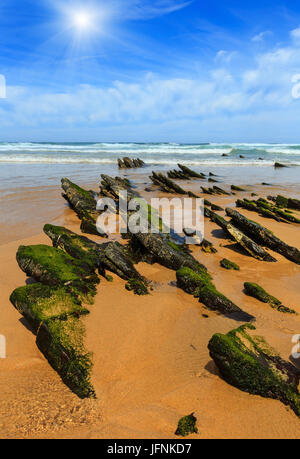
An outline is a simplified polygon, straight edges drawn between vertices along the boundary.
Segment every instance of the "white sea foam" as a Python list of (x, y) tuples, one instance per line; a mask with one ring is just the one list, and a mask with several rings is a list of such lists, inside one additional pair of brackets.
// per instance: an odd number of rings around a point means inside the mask
[[(117, 158), (122, 156), (139, 157), (149, 164), (175, 165), (179, 163), (194, 165), (234, 165), (238, 166), (247, 165), (272, 165), (276, 160), (281, 160), (289, 164), (300, 164), (300, 145), (286, 144), (253, 144), (245, 143), (221, 144), (217, 143), (207, 144), (149, 143), (151, 144), (133, 143), (38, 143), (27, 142), (25, 143), (0, 143), (0, 163), (49, 164), (116, 164)], [(240, 159), (238, 155), (244, 155), (245, 159)], [(264, 161), (258, 161), (261, 156)], [(229, 155), (226, 159), (224, 154)]]

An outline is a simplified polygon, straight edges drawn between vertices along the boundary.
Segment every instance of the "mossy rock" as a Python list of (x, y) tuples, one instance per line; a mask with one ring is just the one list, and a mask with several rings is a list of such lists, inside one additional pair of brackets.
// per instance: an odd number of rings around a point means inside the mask
[(59, 374), (64, 382), (75, 394), (81, 398), (95, 398), (95, 392), (91, 383), (92, 355), (85, 350), (84, 345), (85, 328), (81, 321), (75, 318), (70, 317), (66, 320), (50, 320), (43, 323), (39, 329), (36, 340), (38, 348), (45, 356), (51, 365)]
[(239, 271), (240, 269), (240, 267), (235, 263), (227, 259), (222, 259), (220, 263), (221, 267), (222, 267), (228, 270), (234, 270)]
[(221, 207), (217, 205), (213, 204), (212, 203), (211, 208), (213, 211), (223, 211), (225, 210)]
[(211, 242), (205, 239), (204, 238), (200, 245), (201, 249), (204, 253), (213, 254), (217, 253), (218, 252), (217, 250)]
[(240, 187), (235, 185), (231, 185), (231, 190), (234, 191), (243, 192), (248, 191)]
[(70, 292), (74, 293), (79, 297), (91, 302), (96, 293), (96, 286), (100, 281), (98, 277), (91, 268), (89, 264), (75, 259), (61, 250), (56, 248), (44, 245), (37, 245), (35, 246), (20, 246), (17, 253), (17, 260), (20, 267), (26, 274), (47, 285), (54, 286), (64, 286)]
[(255, 298), (264, 303), (268, 303), (271, 307), (276, 309), (280, 312), (294, 314), (297, 312), (293, 310), (282, 305), (282, 302), (276, 298), (265, 291), (262, 287), (255, 283), (246, 282), (244, 285), (245, 291), (246, 294)]
[(131, 279), (126, 283), (125, 287), (128, 291), (132, 291), (137, 295), (141, 296), (146, 295), (150, 294), (149, 293), (147, 285), (143, 281), (136, 279)]
[(10, 295), (10, 300), (15, 307), (28, 321), (35, 331), (37, 330), (41, 323), (46, 322), (51, 319), (65, 320), (69, 317), (78, 317), (90, 313), (87, 309), (82, 307), (81, 303), (76, 296), (72, 295), (63, 287), (54, 288), (40, 283), (19, 287)]
[(98, 267), (98, 260), (97, 249), (99, 248), (98, 244), (94, 242), (83, 236), (78, 235), (75, 233), (63, 227), (53, 225), (49, 224), (46, 224), (43, 229), (45, 234), (51, 239), (54, 247), (60, 248), (66, 252), (66, 253), (89, 266), (92, 271)]
[(183, 289), (187, 293), (192, 294), (209, 309), (214, 310), (226, 315), (235, 314), (235, 319), (243, 321), (250, 321), (254, 319), (254, 317), (243, 311), (225, 296), (217, 290), (214, 284), (213, 284), (211, 276), (206, 272), (196, 272), (186, 266), (176, 272), (178, 287)]
[(90, 381), (90, 374), (92, 366), (91, 354), (85, 351), (84, 344), (84, 337), (85, 331), (84, 326), (78, 318), (90, 312), (83, 307), (77, 297), (71, 294), (63, 287), (52, 287), (38, 283), (18, 288), (14, 291), (9, 299), (16, 308), (27, 320), (32, 327), (34, 332), (37, 336), (36, 341), (39, 348), (51, 365), (58, 373), (66, 385), (76, 394), (81, 398), (94, 397), (95, 393)]
[(91, 234), (96, 235), (101, 235), (106, 237), (108, 235), (102, 234), (98, 231), (97, 224), (97, 220), (100, 214), (96, 208), (97, 205), (95, 197), (96, 195), (94, 192), (86, 190), (77, 185), (66, 178), (62, 178), (61, 182), (64, 192), (62, 196), (67, 200), (70, 206), (75, 212), (82, 222), (81, 227), (82, 232)]
[(255, 330), (255, 326), (247, 324), (225, 335), (221, 334), (215, 334), (210, 341), (208, 346), (211, 356), (219, 370), (221, 375), (225, 381), (243, 391), (252, 394), (279, 400), (293, 409), (297, 416), (300, 416), (300, 395), (298, 391), (299, 377), (299, 371), (291, 364), (283, 360), (261, 337), (251, 336), (251, 331)]
[(175, 433), (175, 435), (185, 437), (192, 434), (198, 434), (198, 430), (196, 426), (197, 420), (197, 419), (194, 415), (194, 413), (184, 417), (179, 420), (178, 427)]

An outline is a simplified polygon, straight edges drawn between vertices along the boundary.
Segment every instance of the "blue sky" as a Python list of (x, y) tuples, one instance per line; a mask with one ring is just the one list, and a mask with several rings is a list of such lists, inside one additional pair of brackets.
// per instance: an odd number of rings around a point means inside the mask
[(6, 77), (7, 97), (0, 100), (0, 141), (106, 141), (249, 142), (300, 142), (300, 99), (293, 97), (292, 90), (300, 77), (300, 3), (293, 1), (253, 1), (149, 0), (38, 0), (0, 0), (0, 73)]

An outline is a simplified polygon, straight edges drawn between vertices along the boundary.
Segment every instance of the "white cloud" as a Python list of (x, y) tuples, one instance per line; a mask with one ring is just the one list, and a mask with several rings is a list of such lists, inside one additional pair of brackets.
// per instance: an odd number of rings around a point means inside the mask
[(107, 87), (84, 85), (74, 88), (73, 92), (42, 92), (30, 87), (7, 87), (7, 99), (0, 102), (0, 123), (3, 128), (16, 129), (24, 128), (37, 129), (71, 129), (76, 127), (75, 132), (81, 132), (87, 129), (104, 129), (116, 130), (125, 125), (129, 132), (133, 132), (135, 128), (143, 133), (148, 125), (154, 131), (163, 125), (174, 126), (191, 125), (207, 122), (211, 127), (215, 124), (218, 129), (224, 129), (217, 120), (231, 119), (236, 120), (249, 118), (253, 126), (256, 120), (262, 120), (265, 113), (269, 121), (277, 119), (276, 125), (289, 123), (289, 129), (296, 128), (300, 113), (300, 102), (292, 98), (292, 76), (300, 73), (300, 49), (293, 40), (289, 46), (276, 48), (248, 59), (247, 65), (241, 68), (237, 59), (225, 66), (224, 59), (228, 57), (228, 51), (221, 50), (210, 71), (195, 73), (189, 78), (164, 77), (150, 73), (134, 82), (116, 81)]
[(296, 43), (300, 41), (300, 27), (298, 28), (297, 28), (291, 31), (291, 36), (292, 38)]
[(252, 41), (255, 42), (260, 42), (264, 41), (264, 39), (268, 36), (272, 35), (272, 32), (268, 30), (266, 31), (260, 32), (260, 33), (252, 37)]
[(235, 51), (231, 51), (231, 52), (224, 50), (220, 50), (216, 55), (216, 61), (227, 63), (229, 63), (232, 61), (234, 57), (236, 57), (238, 53)]
[(115, 14), (119, 15), (123, 19), (149, 19), (171, 13), (182, 9), (190, 5), (193, 0), (182, 1), (178, 0), (112, 0), (110, 7), (114, 10)]

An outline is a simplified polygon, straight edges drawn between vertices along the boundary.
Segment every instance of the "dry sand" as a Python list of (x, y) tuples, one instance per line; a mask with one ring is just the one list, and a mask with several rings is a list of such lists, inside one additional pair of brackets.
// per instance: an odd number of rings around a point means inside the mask
[[(235, 321), (207, 310), (195, 299), (174, 286), (176, 273), (157, 265), (139, 264), (138, 270), (153, 282), (154, 289), (151, 295), (140, 298), (125, 290), (125, 283), (115, 275), (113, 284), (102, 280), (90, 315), (85, 319), (86, 331), (86, 347), (94, 353), (93, 383), (99, 399), (81, 401), (67, 389), (35, 346), (35, 337), (9, 301), (9, 296), (14, 288), (25, 284), (26, 277), (17, 266), (15, 254), (20, 244), (50, 243), (46, 235), (38, 234), (21, 241), (13, 240), (13, 229), (9, 228), (12, 242), (0, 246), (0, 333), (7, 339), (7, 358), (0, 361), (0, 437), (6, 438), (173, 438), (179, 418), (194, 411), (198, 421), (199, 434), (191, 438), (300, 438), (300, 421), (291, 410), (278, 401), (252, 396), (230, 386), (220, 378), (209, 356), (207, 344), (214, 333), (228, 331), (238, 326)], [(281, 354), (283, 358), (289, 359), (293, 345), (291, 341), (294, 334), (300, 333), (300, 316), (285, 315), (243, 294), (243, 282), (248, 281), (258, 282), (269, 292), (300, 313), (300, 267), (275, 253), (278, 263), (260, 262), (237, 251), (233, 245), (225, 241), (216, 225), (206, 221), (206, 238), (212, 241), (219, 251), (214, 255), (203, 254), (197, 246), (193, 248), (193, 255), (208, 267), (218, 288), (243, 309), (256, 317), (257, 333), (263, 335)], [(285, 241), (299, 248), (299, 227), (261, 218), (255, 214), (243, 210), (244, 214), (268, 227)], [(64, 209), (63, 222), (69, 229), (79, 232), (79, 222), (70, 210)], [(241, 265), (240, 272), (227, 271), (220, 268), (219, 263), (224, 256)], [(207, 198), (223, 206), (233, 204), (233, 198)], [(270, 189), (262, 191), (270, 195)]]

